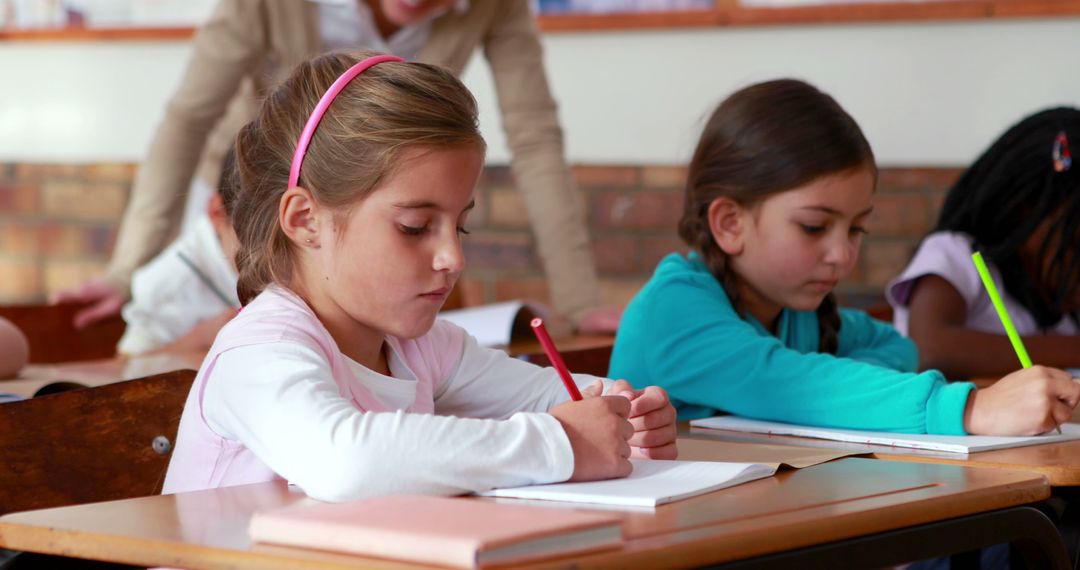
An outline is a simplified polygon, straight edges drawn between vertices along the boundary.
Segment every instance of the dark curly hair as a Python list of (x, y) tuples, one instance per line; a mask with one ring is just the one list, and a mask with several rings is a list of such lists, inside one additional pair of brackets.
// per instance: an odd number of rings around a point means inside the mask
[[(1075, 145), (1080, 139), (1080, 109), (1061, 107), (1041, 111), (1025, 118), (1007, 130), (968, 168), (947, 194), (935, 231), (963, 232), (972, 236), (975, 248), (988, 257), (1002, 274), (1006, 291), (1031, 312), (1040, 328), (1049, 329), (1067, 315), (1077, 321), (1075, 296), (1080, 286), (1080, 164), (1060, 172), (1055, 170), (1052, 155), (1056, 139), (1061, 132)], [(1025, 259), (1021, 251), (1037, 232), (1047, 232), (1038, 236), (1037, 252), (1033, 259)]]

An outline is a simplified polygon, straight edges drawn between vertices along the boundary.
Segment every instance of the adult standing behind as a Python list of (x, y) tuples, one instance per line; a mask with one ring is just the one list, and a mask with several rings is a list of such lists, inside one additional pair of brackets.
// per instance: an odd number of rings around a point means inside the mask
[(54, 300), (91, 303), (75, 317), (78, 327), (117, 313), (130, 294), (131, 273), (163, 249), (177, 231), (184, 200), (195, 180), (217, 181), (223, 157), (241, 127), (255, 115), (260, 97), (297, 64), (324, 51), (345, 47), (381, 51), (445, 67), (459, 77), (475, 48), (482, 47), (495, 81), (502, 118), (512, 156), (512, 172), (524, 195), (555, 311), (585, 331), (615, 330), (619, 312), (610, 308), (598, 308), (598, 281), (577, 192), (571, 184), (554, 101), (549, 91), (537, 29), (526, 0), (221, 0), (208, 21), (197, 31), (191, 60), (156, 132), (147, 157), (136, 178), (110, 265), (103, 276), (57, 294)]

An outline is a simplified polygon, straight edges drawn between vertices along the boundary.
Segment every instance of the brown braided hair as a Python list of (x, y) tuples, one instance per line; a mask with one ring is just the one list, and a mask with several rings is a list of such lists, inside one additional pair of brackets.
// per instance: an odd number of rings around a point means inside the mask
[[(873, 153), (864, 135), (854, 120), (831, 96), (804, 82), (792, 79), (781, 79), (749, 86), (736, 92), (723, 101), (709, 117), (688, 168), (684, 208), (678, 229), (680, 237), (701, 256), (705, 264), (723, 287), (736, 311), (743, 317), (746, 310), (738, 292), (738, 275), (728, 269), (728, 257), (715, 242), (709, 227), (708, 208), (718, 197), (728, 197), (745, 207), (750, 207), (775, 194), (802, 186), (822, 177), (860, 167), (870, 167), (876, 179)], [(835, 294), (829, 293), (817, 309), (819, 328), (819, 351), (836, 354), (840, 321)]]

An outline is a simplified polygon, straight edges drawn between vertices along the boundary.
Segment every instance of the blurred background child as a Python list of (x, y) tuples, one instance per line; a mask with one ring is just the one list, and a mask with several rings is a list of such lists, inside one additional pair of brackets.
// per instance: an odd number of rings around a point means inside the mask
[(1004, 132), (967, 170), (948, 193), (937, 226), (924, 239), (904, 272), (887, 286), (886, 295), (894, 309), (894, 325), (918, 344), (922, 368), (937, 368), (951, 377), (995, 377), (1017, 368), (1018, 360), (970, 257), (974, 251), (981, 251), (1019, 333), (1034, 363), (1057, 367), (1080, 367), (1080, 195), (1080, 167), (1072, 163), (1070, 143), (1080, 142), (1080, 110), (1065, 107), (1043, 110), (1025, 118)]
[(235, 315), (240, 305), (237, 297), (235, 259), (238, 243), (230, 218), (239, 189), (233, 153), (228, 152), (217, 192), (210, 196), (206, 209), (207, 216), (198, 218), (192, 231), (182, 235), (153, 260), (133, 273), (132, 300), (123, 307), (122, 314), (126, 324), (125, 332), (118, 345), (121, 354), (134, 355), (150, 352), (204, 352), (210, 348), (219, 329)]

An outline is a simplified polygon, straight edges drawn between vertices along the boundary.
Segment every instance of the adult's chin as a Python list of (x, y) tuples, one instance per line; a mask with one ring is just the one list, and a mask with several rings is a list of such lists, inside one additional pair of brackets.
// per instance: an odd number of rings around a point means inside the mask
[(422, 3), (416, 6), (412, 6), (408, 3), (398, 0), (384, 0), (383, 9), (384, 13), (384, 17), (395, 25), (403, 27), (413, 24), (423, 19), (432, 9), (427, 3)]

